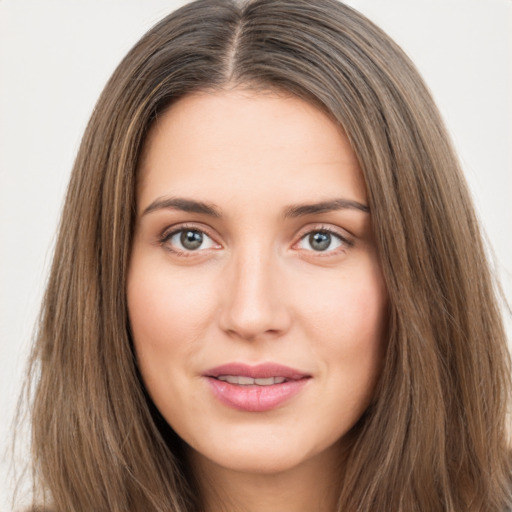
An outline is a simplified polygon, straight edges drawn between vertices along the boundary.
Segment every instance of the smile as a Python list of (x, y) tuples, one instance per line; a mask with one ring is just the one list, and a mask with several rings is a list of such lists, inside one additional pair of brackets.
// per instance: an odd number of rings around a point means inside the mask
[(214, 397), (224, 405), (236, 410), (250, 412), (263, 412), (272, 410), (284, 405), (303, 390), (308, 381), (311, 380), (311, 375), (285, 366), (269, 363), (253, 366), (240, 363), (232, 363), (211, 369), (203, 375), (207, 380)]
[(238, 385), (249, 386), (251, 385), (266, 386), (277, 384), (280, 384), (288, 380), (284, 377), (255, 378), (243, 376), (222, 375), (222, 376), (217, 377), (218, 380)]

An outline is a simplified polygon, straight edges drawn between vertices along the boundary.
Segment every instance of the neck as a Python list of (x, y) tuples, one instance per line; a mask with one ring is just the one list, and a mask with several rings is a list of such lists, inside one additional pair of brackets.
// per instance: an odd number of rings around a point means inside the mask
[(195, 452), (189, 453), (189, 459), (199, 487), (205, 512), (284, 512), (336, 512), (341, 476), (339, 455), (330, 450), (289, 469), (278, 472), (256, 472), (232, 470), (218, 465)]

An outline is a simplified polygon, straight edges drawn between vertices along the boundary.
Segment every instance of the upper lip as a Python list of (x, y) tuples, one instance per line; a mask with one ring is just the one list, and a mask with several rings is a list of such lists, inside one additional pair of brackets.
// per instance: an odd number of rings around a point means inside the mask
[(226, 375), (251, 377), (255, 379), (260, 378), (283, 377), (289, 380), (298, 380), (309, 377), (310, 375), (299, 370), (276, 363), (265, 363), (254, 365), (233, 362), (221, 365), (206, 371), (203, 376), (217, 378), (217, 377)]

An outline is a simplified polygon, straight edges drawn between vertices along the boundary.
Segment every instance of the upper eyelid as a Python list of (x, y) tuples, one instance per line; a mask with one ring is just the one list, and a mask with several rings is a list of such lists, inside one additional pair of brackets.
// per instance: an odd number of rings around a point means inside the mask
[(188, 229), (194, 231), (198, 231), (203, 233), (218, 243), (216, 235), (212, 235), (210, 229), (203, 225), (194, 223), (179, 223), (174, 225), (166, 227), (161, 233), (160, 239), (166, 239), (179, 232)]
[[(334, 257), (353, 247), (355, 243), (354, 236), (347, 231), (339, 227), (325, 224), (318, 224), (313, 227), (310, 225), (305, 227), (299, 231), (299, 235), (296, 235), (297, 239), (293, 244), (292, 247), (303, 253), (316, 258), (325, 258)], [(339, 238), (341, 245), (336, 248), (323, 251), (316, 251), (312, 249), (305, 249), (297, 247), (308, 235), (317, 232), (326, 232)]]
[(323, 231), (335, 235), (339, 237), (343, 240), (351, 241), (354, 236), (348, 231), (342, 228), (338, 227), (333, 227), (332, 225), (322, 224), (318, 224), (313, 226), (309, 225), (299, 230), (296, 236), (298, 240), (302, 240), (305, 236), (313, 232), (319, 232)]
[[(222, 248), (222, 244), (218, 242), (216, 237), (210, 235), (207, 230), (194, 224), (186, 223), (181, 224), (177, 224), (168, 227), (162, 231), (158, 238), (158, 244), (170, 252), (182, 257), (194, 257), (211, 250), (217, 250), (218, 248)], [(186, 230), (201, 232), (212, 241), (214, 245), (221, 246), (219, 247), (208, 247), (203, 249), (191, 250), (184, 248), (177, 247), (171, 243), (172, 238), (179, 233)]]

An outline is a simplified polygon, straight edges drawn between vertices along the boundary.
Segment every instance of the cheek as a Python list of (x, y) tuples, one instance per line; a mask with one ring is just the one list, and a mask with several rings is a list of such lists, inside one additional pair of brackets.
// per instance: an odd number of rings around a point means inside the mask
[[(369, 404), (378, 378), (381, 371), (386, 347), (388, 298), (378, 263), (371, 260), (364, 265), (352, 267), (318, 284), (311, 293), (303, 296), (305, 301), (301, 310), (309, 313), (303, 316), (309, 339), (316, 340), (312, 345), (316, 360), (321, 361), (323, 374), (329, 376), (328, 386), (331, 394), (343, 403), (343, 411), (339, 412), (344, 419), (356, 420)], [(325, 413), (336, 410), (330, 403)]]
[(138, 265), (135, 260), (128, 277), (127, 297), (130, 322), (138, 361), (145, 381), (153, 374), (160, 372), (167, 373), (172, 369), (167, 366), (182, 360), (186, 363), (188, 355), (194, 352), (202, 333), (210, 318), (211, 298), (207, 288), (199, 286), (197, 280), (184, 278), (178, 274), (169, 271), (168, 265)]
[(354, 268), (343, 274), (327, 277), (324, 282), (320, 282), (307, 294), (302, 295), (304, 302), (301, 310), (309, 312), (305, 317), (309, 320), (310, 337), (319, 336), (334, 349), (370, 349), (375, 345), (380, 345), (385, 336), (387, 319), (387, 295), (383, 280), (379, 269), (371, 265), (361, 269)]

